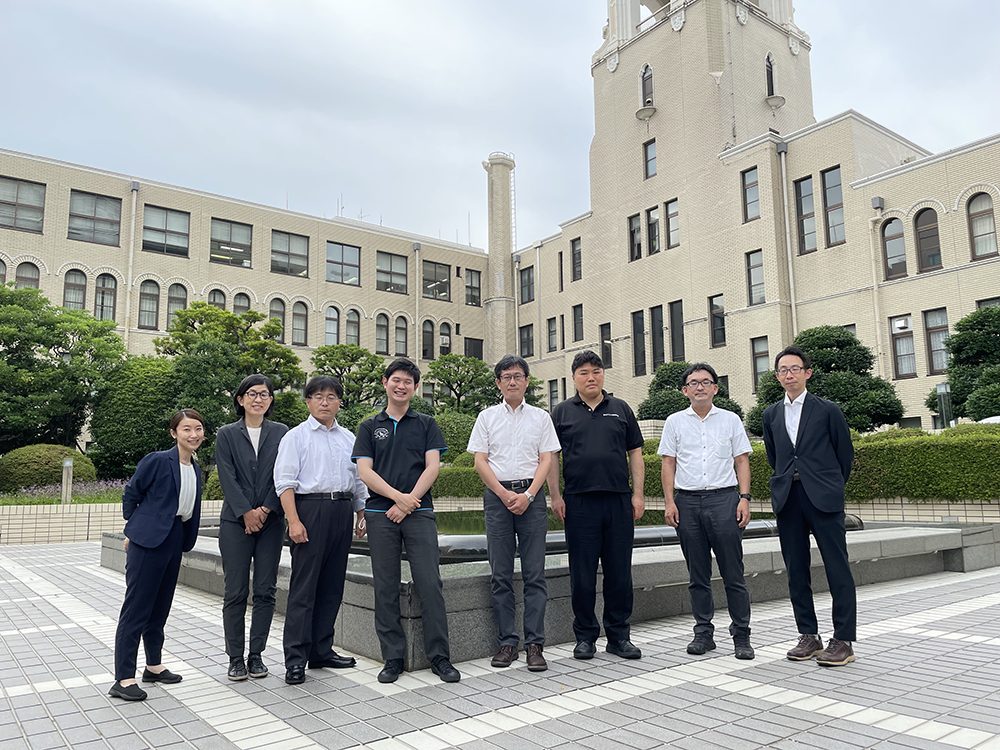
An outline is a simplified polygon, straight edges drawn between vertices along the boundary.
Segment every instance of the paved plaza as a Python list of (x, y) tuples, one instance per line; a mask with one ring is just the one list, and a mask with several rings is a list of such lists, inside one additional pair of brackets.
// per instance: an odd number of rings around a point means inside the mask
[[(380, 750), (583, 748), (622, 750), (665, 747), (690, 748), (1000, 748), (1000, 569), (936, 575), (860, 588), (858, 662), (838, 670), (784, 660), (784, 651), (795, 642), (789, 603), (771, 601), (754, 607), (753, 636), (757, 660), (736, 662), (727, 639), (719, 639), (720, 649), (700, 658), (686, 655), (690, 619), (676, 617), (635, 626), (632, 640), (643, 649), (643, 660), (626, 662), (602, 652), (591, 662), (574, 661), (570, 644), (548, 646), (549, 671), (531, 674), (523, 665), (494, 671), (486, 659), (458, 664), (463, 680), (448, 686), (426, 671), (403, 675), (395, 685), (377, 684), (378, 663), (361, 658), (358, 669), (309, 671), (305, 685), (285, 686), (280, 654), (281, 617), (276, 617), (266, 660), (273, 672), (267, 679), (228, 683), (218, 598), (179, 586), (168, 626), (164, 663), (185, 677), (179, 686), (151, 686), (145, 703), (124, 703), (108, 698), (116, 621), (125, 587), (122, 575), (99, 567), (99, 543), (0, 547), (0, 748), (206, 748), (373, 748)], [(829, 596), (819, 595), (820, 622), (829, 622)]]

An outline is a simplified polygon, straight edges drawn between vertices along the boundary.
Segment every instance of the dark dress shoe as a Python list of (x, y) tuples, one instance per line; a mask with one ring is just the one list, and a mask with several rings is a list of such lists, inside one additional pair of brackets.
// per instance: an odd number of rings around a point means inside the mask
[(153, 683), (173, 684), (181, 682), (182, 676), (173, 673), (165, 669), (162, 672), (154, 673), (145, 668), (142, 675), (142, 682)]
[(513, 645), (501, 645), (499, 649), (493, 657), (491, 661), (491, 666), (499, 668), (509, 667), (518, 658), (517, 647)]
[(290, 685), (297, 684), (302, 684), (305, 680), (305, 669), (303, 665), (298, 665), (287, 668), (285, 678), (285, 682)]
[(640, 659), (642, 654), (639, 648), (632, 644), (630, 640), (624, 640), (620, 641), (609, 641), (606, 647), (607, 652), (625, 659)]
[(144, 701), (147, 697), (147, 693), (135, 683), (126, 687), (122, 687), (119, 681), (116, 681), (109, 690), (108, 694), (113, 697), (128, 701)]
[(395, 682), (403, 671), (404, 667), (403, 659), (390, 659), (385, 663), (383, 668), (378, 674), (377, 679), (379, 683), (385, 684)]
[(547, 671), (547, 663), (542, 653), (543, 649), (542, 644), (532, 643), (526, 644), (526, 661), (528, 670), (534, 672)]
[(230, 661), (230, 665), (227, 672), (227, 678), (231, 681), (242, 681), (247, 679), (248, 675), (247, 668), (242, 657), (232, 657)]
[(431, 665), (431, 669), (434, 674), (438, 676), (443, 682), (450, 683), (460, 682), (461, 676), (459, 672), (447, 658), (441, 658)]
[(262, 678), (268, 675), (268, 669), (264, 664), (260, 655), (261, 654), (249, 654), (247, 662), (247, 670), (251, 678)]
[(755, 657), (755, 652), (750, 643), (749, 636), (738, 636), (734, 638), (734, 648), (735, 658), (741, 660), (753, 660)]
[(326, 668), (341, 669), (355, 667), (357, 663), (355, 657), (342, 656), (332, 651), (326, 658), (310, 660), (307, 668), (312, 669)]
[(715, 650), (717, 646), (713, 638), (708, 636), (696, 635), (692, 641), (688, 645), (686, 649), (687, 653), (691, 655), (703, 655), (709, 651)]
[(586, 660), (592, 659), (596, 653), (595, 643), (592, 641), (578, 641), (573, 651), (573, 656), (575, 659)]

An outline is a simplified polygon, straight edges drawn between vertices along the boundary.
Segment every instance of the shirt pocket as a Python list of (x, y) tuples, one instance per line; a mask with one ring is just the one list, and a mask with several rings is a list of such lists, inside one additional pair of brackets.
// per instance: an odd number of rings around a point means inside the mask
[(731, 442), (727, 439), (723, 440), (716, 439), (712, 439), (712, 444), (713, 444), (716, 457), (722, 459), (728, 459), (732, 460), (733, 454)]

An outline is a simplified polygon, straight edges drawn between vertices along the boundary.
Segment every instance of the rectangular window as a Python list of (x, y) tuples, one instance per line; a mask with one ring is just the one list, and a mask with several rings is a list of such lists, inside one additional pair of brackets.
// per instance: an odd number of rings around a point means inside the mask
[(246, 268), (251, 268), (252, 252), (252, 225), (212, 218), (211, 223), (210, 254), (210, 262)]
[(404, 294), (408, 294), (407, 269), (407, 257), (386, 252), (378, 251), (376, 255), (376, 286), (377, 290)]
[(611, 369), (613, 365), (612, 357), (611, 336), (611, 322), (600, 324), (599, 329), (600, 348), (601, 356), (605, 369)]
[(473, 357), (477, 359), (483, 359), (483, 339), (464, 337), (464, 348), (465, 356), (469, 357)]
[(763, 265), (763, 255), (762, 250), (756, 250), (746, 254), (747, 295), (749, 306), (763, 304), (765, 300), (764, 278)]
[(726, 340), (725, 308), (724, 295), (720, 294), (712, 297), (708, 298), (709, 315), (710, 323), (710, 343), (712, 347), (718, 347), (725, 346)]
[(725, 394), (728, 398), (729, 390), (729, 379), (728, 375), (718, 375), (718, 383), (720, 391), (720, 395)]
[(548, 391), (549, 409), (551, 410), (559, 403), (559, 384), (557, 379), (548, 380)]
[(679, 199), (673, 199), (665, 204), (666, 229), (665, 236), (667, 249), (677, 247), (680, 243), (679, 210)]
[(466, 305), (475, 306), (481, 306), (481, 272), (477, 270), (466, 269)]
[(659, 223), (659, 214), (658, 207), (646, 210), (647, 256), (660, 252)]
[(769, 370), (770, 366), (770, 361), (768, 347), (768, 339), (765, 335), (764, 337), (751, 338), (752, 363), (753, 385), (753, 392), (756, 393), (759, 386), (760, 380)]
[(644, 310), (633, 311), (631, 315), (632, 331), (632, 341), (634, 372), (634, 376), (641, 376), (646, 374), (646, 353), (644, 323)]
[(564, 273), (563, 252), (559, 250), (558, 255), (558, 291), (563, 293), (564, 287)]
[(846, 324), (842, 326), (843, 329), (849, 332), (853, 335), (857, 336), (857, 328), (856, 324)]
[(652, 367), (654, 372), (660, 365), (664, 364), (665, 360), (664, 321), (662, 304), (654, 307), (650, 308), (650, 324)]
[(628, 218), (628, 241), (629, 253), (628, 258), (630, 262), (640, 259), (642, 257), (641, 224), (640, 215), (636, 214)]
[(982, 309), (986, 307), (996, 306), (1000, 306), (1000, 297), (989, 298), (976, 301), (977, 309)]
[(559, 318), (560, 338), (560, 349), (566, 349), (566, 337), (565, 316), (560, 314)]
[(519, 346), (520, 356), (527, 358), (533, 357), (533, 324), (528, 324), (519, 328)]
[(648, 179), (656, 174), (656, 147), (655, 138), (643, 144), (644, 178)]
[(567, 381), (565, 377), (560, 378), (560, 385), (561, 397), (564, 401), (567, 397)]
[(892, 345), (895, 379), (916, 377), (916, 364), (911, 315), (904, 315), (890, 318), (889, 323)]
[(360, 247), (342, 243), (327, 241), (326, 266), (326, 280), (330, 282), (356, 286), (361, 286), (360, 275)]
[(796, 215), (798, 234), (798, 251), (800, 255), (815, 251), (817, 247), (813, 185), (812, 177), (808, 176), (799, 180), (794, 183)]
[(521, 269), (519, 269), (519, 279), (520, 305), (534, 301), (534, 271), (533, 266)]
[(756, 166), (741, 173), (743, 217), (744, 224), (745, 223), (760, 217), (760, 211), (758, 177), (758, 170)]
[(272, 230), (271, 268), (270, 272), (307, 278), (309, 258), (308, 249), (309, 238), (305, 236)]
[(684, 361), (686, 357), (685, 352), (683, 308), (683, 302), (680, 300), (669, 303), (669, 323), (671, 347), (671, 361)]
[(424, 298), (435, 299), (449, 302), (451, 298), (450, 289), (451, 281), (450, 266), (432, 261), (423, 260), (423, 290), (422, 294)]
[(173, 255), (187, 257), (189, 252), (190, 213), (145, 204), (143, 211), (143, 229), (142, 250), (147, 251)]
[(572, 311), (573, 319), (573, 341), (580, 341), (584, 339), (583, 304), (573, 305)]
[(843, 199), (841, 180), (841, 168), (837, 166), (821, 173), (824, 196), (824, 204), (827, 247), (845, 242), (845, 233)]
[(547, 319), (547, 352), (553, 352), (557, 350), (557, 333), (556, 318), (552, 317)]
[(70, 200), (68, 238), (92, 243), (116, 246), (120, 244), (121, 199), (72, 190)]
[(0, 227), (42, 233), (46, 185), (7, 177), (0, 177)]
[(940, 308), (923, 312), (928, 361), (928, 374), (941, 374), (946, 372), (948, 367), (948, 353), (945, 345), (948, 338), (948, 321), (946, 308)]
[(582, 279), (582, 246), (581, 239), (578, 238), (571, 241), (571, 281), (576, 281)]

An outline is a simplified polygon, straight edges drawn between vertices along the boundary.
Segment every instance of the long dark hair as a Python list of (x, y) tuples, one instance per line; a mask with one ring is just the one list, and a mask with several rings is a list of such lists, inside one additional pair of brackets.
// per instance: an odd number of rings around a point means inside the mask
[(262, 385), (266, 386), (271, 396), (271, 400), (267, 410), (264, 414), (265, 418), (271, 415), (274, 404), (274, 388), (273, 383), (268, 377), (261, 374), (252, 374), (243, 379), (234, 394), (233, 400), (236, 413), (241, 419), (245, 414), (245, 408), (239, 403), (239, 399), (245, 396), (246, 392), (252, 387), (258, 385)]

